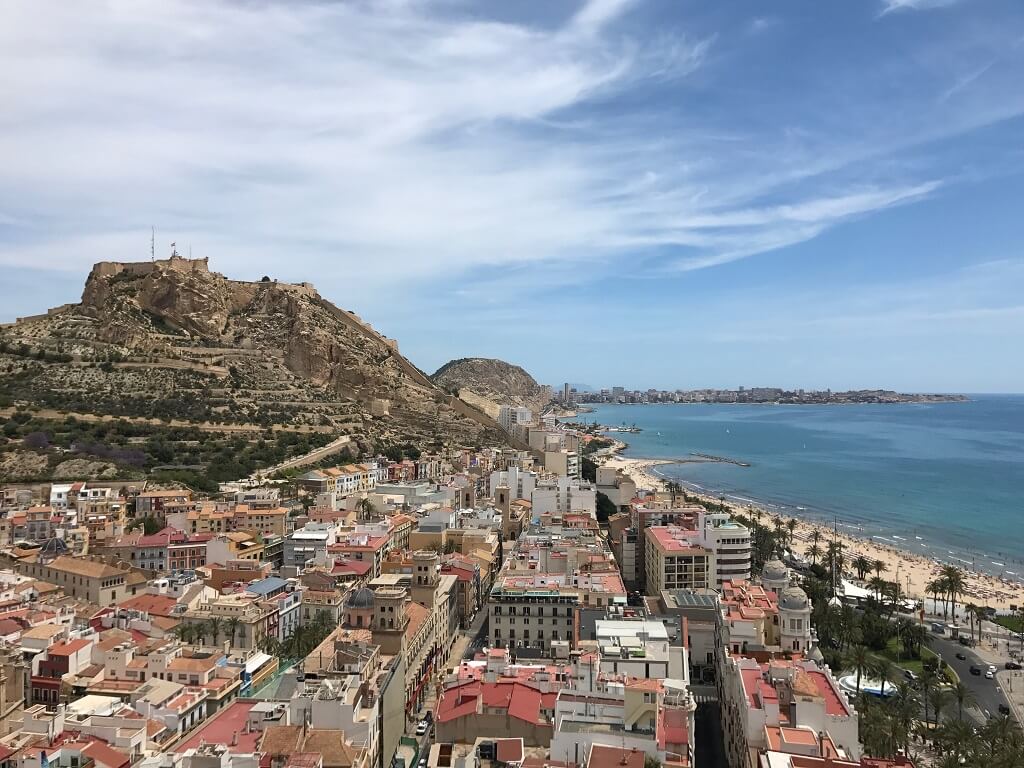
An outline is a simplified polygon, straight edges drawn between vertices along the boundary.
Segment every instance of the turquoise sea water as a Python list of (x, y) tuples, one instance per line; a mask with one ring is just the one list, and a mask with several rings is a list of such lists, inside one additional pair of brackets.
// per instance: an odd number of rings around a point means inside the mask
[(693, 451), (749, 462), (749, 467), (720, 463), (668, 465), (657, 468), (661, 474), (697, 488), (739, 500), (750, 500), (801, 516), (839, 522), (840, 527), (943, 560), (1018, 579), (1024, 574), (1024, 396), (977, 396), (964, 403), (826, 406), (718, 405), (599, 405), (579, 419), (610, 425), (637, 425), (643, 432), (617, 436), (629, 443), (626, 456), (657, 458), (687, 458)]

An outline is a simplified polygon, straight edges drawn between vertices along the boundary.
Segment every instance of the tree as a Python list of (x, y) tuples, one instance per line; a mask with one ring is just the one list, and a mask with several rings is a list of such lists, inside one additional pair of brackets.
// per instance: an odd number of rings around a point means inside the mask
[(207, 623), (209, 630), (209, 634), (212, 639), (212, 644), (217, 645), (222, 627), (222, 620), (218, 617), (214, 616), (209, 619)]
[(816, 565), (818, 560), (823, 554), (819, 545), (814, 541), (807, 549), (805, 553), (811, 560), (812, 565)]
[(786, 524), (788, 531), (789, 544), (791, 548), (792, 547), (795, 531), (797, 524), (797, 520), (794, 518), (790, 518)]
[(867, 572), (872, 569), (872, 563), (864, 555), (859, 555), (852, 561), (852, 566), (857, 573), (860, 580), (863, 581)]
[(359, 517), (363, 519), (368, 519), (373, 517), (377, 511), (376, 507), (369, 497), (364, 497), (357, 502), (356, 506), (356, 510), (359, 514)]
[(925, 593), (932, 595), (933, 601), (933, 609), (937, 609), (937, 605), (939, 596), (944, 590), (941, 580), (935, 579), (928, 582), (925, 586)]
[(608, 496), (598, 490), (596, 497), (596, 515), (597, 519), (600, 524), (607, 524), (609, 517), (617, 513), (618, 509)]
[(239, 628), (242, 624), (242, 620), (237, 616), (231, 616), (226, 623), (227, 632), (229, 633), (231, 647), (235, 646), (236, 635)]
[(866, 646), (858, 644), (852, 647), (847, 657), (847, 663), (850, 669), (854, 670), (856, 674), (856, 692), (859, 696), (862, 675), (870, 671), (873, 658), (872, 654)]
[(918, 681), (922, 700), (924, 707), (924, 714), (925, 722), (929, 722), (929, 706), (932, 702), (935, 691), (938, 690), (939, 681), (936, 673), (929, 669), (924, 669)]
[(954, 566), (946, 566), (941, 569), (942, 577), (945, 582), (947, 592), (949, 596), (951, 607), (951, 611), (954, 621), (956, 620), (956, 609), (957, 597), (963, 593), (966, 585), (965, 579), (962, 571)]
[(892, 676), (894, 666), (890, 660), (884, 657), (876, 657), (872, 668), (872, 672), (879, 680), (881, 684), (880, 689), (880, 694), (884, 697), (886, 683), (889, 682)]
[(191, 636), (191, 625), (184, 623), (180, 623), (173, 628), (172, 633), (180, 642), (187, 644)]
[(963, 721), (963, 710), (965, 706), (969, 707), (975, 705), (975, 697), (969, 688), (961, 681), (957, 681), (950, 690), (957, 704), (958, 712), (958, 719)]
[(875, 593), (876, 599), (880, 600), (883, 592), (886, 586), (886, 582), (881, 577), (876, 575), (868, 581), (868, 587)]
[(884, 561), (880, 560), (876, 560), (873, 565), (876, 576), (880, 577), (881, 573), (888, 570), (888, 566)]

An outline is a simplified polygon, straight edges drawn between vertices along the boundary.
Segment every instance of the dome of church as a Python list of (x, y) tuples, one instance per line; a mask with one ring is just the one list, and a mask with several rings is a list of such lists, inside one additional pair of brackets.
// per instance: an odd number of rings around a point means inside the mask
[(359, 609), (372, 608), (375, 603), (375, 596), (373, 590), (365, 587), (358, 590), (351, 595), (347, 602), (347, 607)]
[(797, 611), (807, 609), (809, 601), (807, 595), (801, 587), (792, 586), (787, 588), (782, 592), (779, 607), (784, 610), (792, 610)]
[(764, 567), (763, 574), (764, 578), (771, 581), (782, 581), (788, 579), (789, 572), (787, 567), (779, 559), (767, 562)]

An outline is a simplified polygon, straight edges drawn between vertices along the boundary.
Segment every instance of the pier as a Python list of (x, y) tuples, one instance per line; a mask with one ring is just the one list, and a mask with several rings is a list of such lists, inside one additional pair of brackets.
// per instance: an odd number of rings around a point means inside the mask
[(731, 458), (701, 453), (691, 452), (690, 455), (706, 461), (722, 463), (727, 463), (742, 467), (751, 467), (749, 463), (744, 462)]

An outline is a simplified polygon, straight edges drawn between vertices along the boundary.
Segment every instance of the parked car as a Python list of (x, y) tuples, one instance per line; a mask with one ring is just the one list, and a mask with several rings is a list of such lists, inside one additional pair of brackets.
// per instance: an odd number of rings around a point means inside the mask
[(417, 725), (415, 732), (416, 736), (423, 736), (428, 731), (429, 725), (425, 720), (421, 720)]
[(981, 676), (981, 668), (975, 665), (971, 665), (970, 670), (970, 674), (976, 676)]
[(962, 652), (957, 652), (955, 655), (958, 660), (966, 660), (966, 655)]
[(973, 641), (968, 637), (964, 636), (960, 636), (958, 639), (959, 644), (966, 647), (969, 647), (973, 645)]
[(904, 675), (905, 679), (911, 682), (915, 682), (917, 679), (917, 677), (912, 670), (904, 669)]
[(984, 675), (986, 679), (994, 679), (995, 675), (994, 671), (990, 669), (986, 671)]
[(1018, 662), (1013, 661), (1009, 661), (1005, 663), (1005, 669), (1010, 670), (1022, 670), (1022, 665)]

